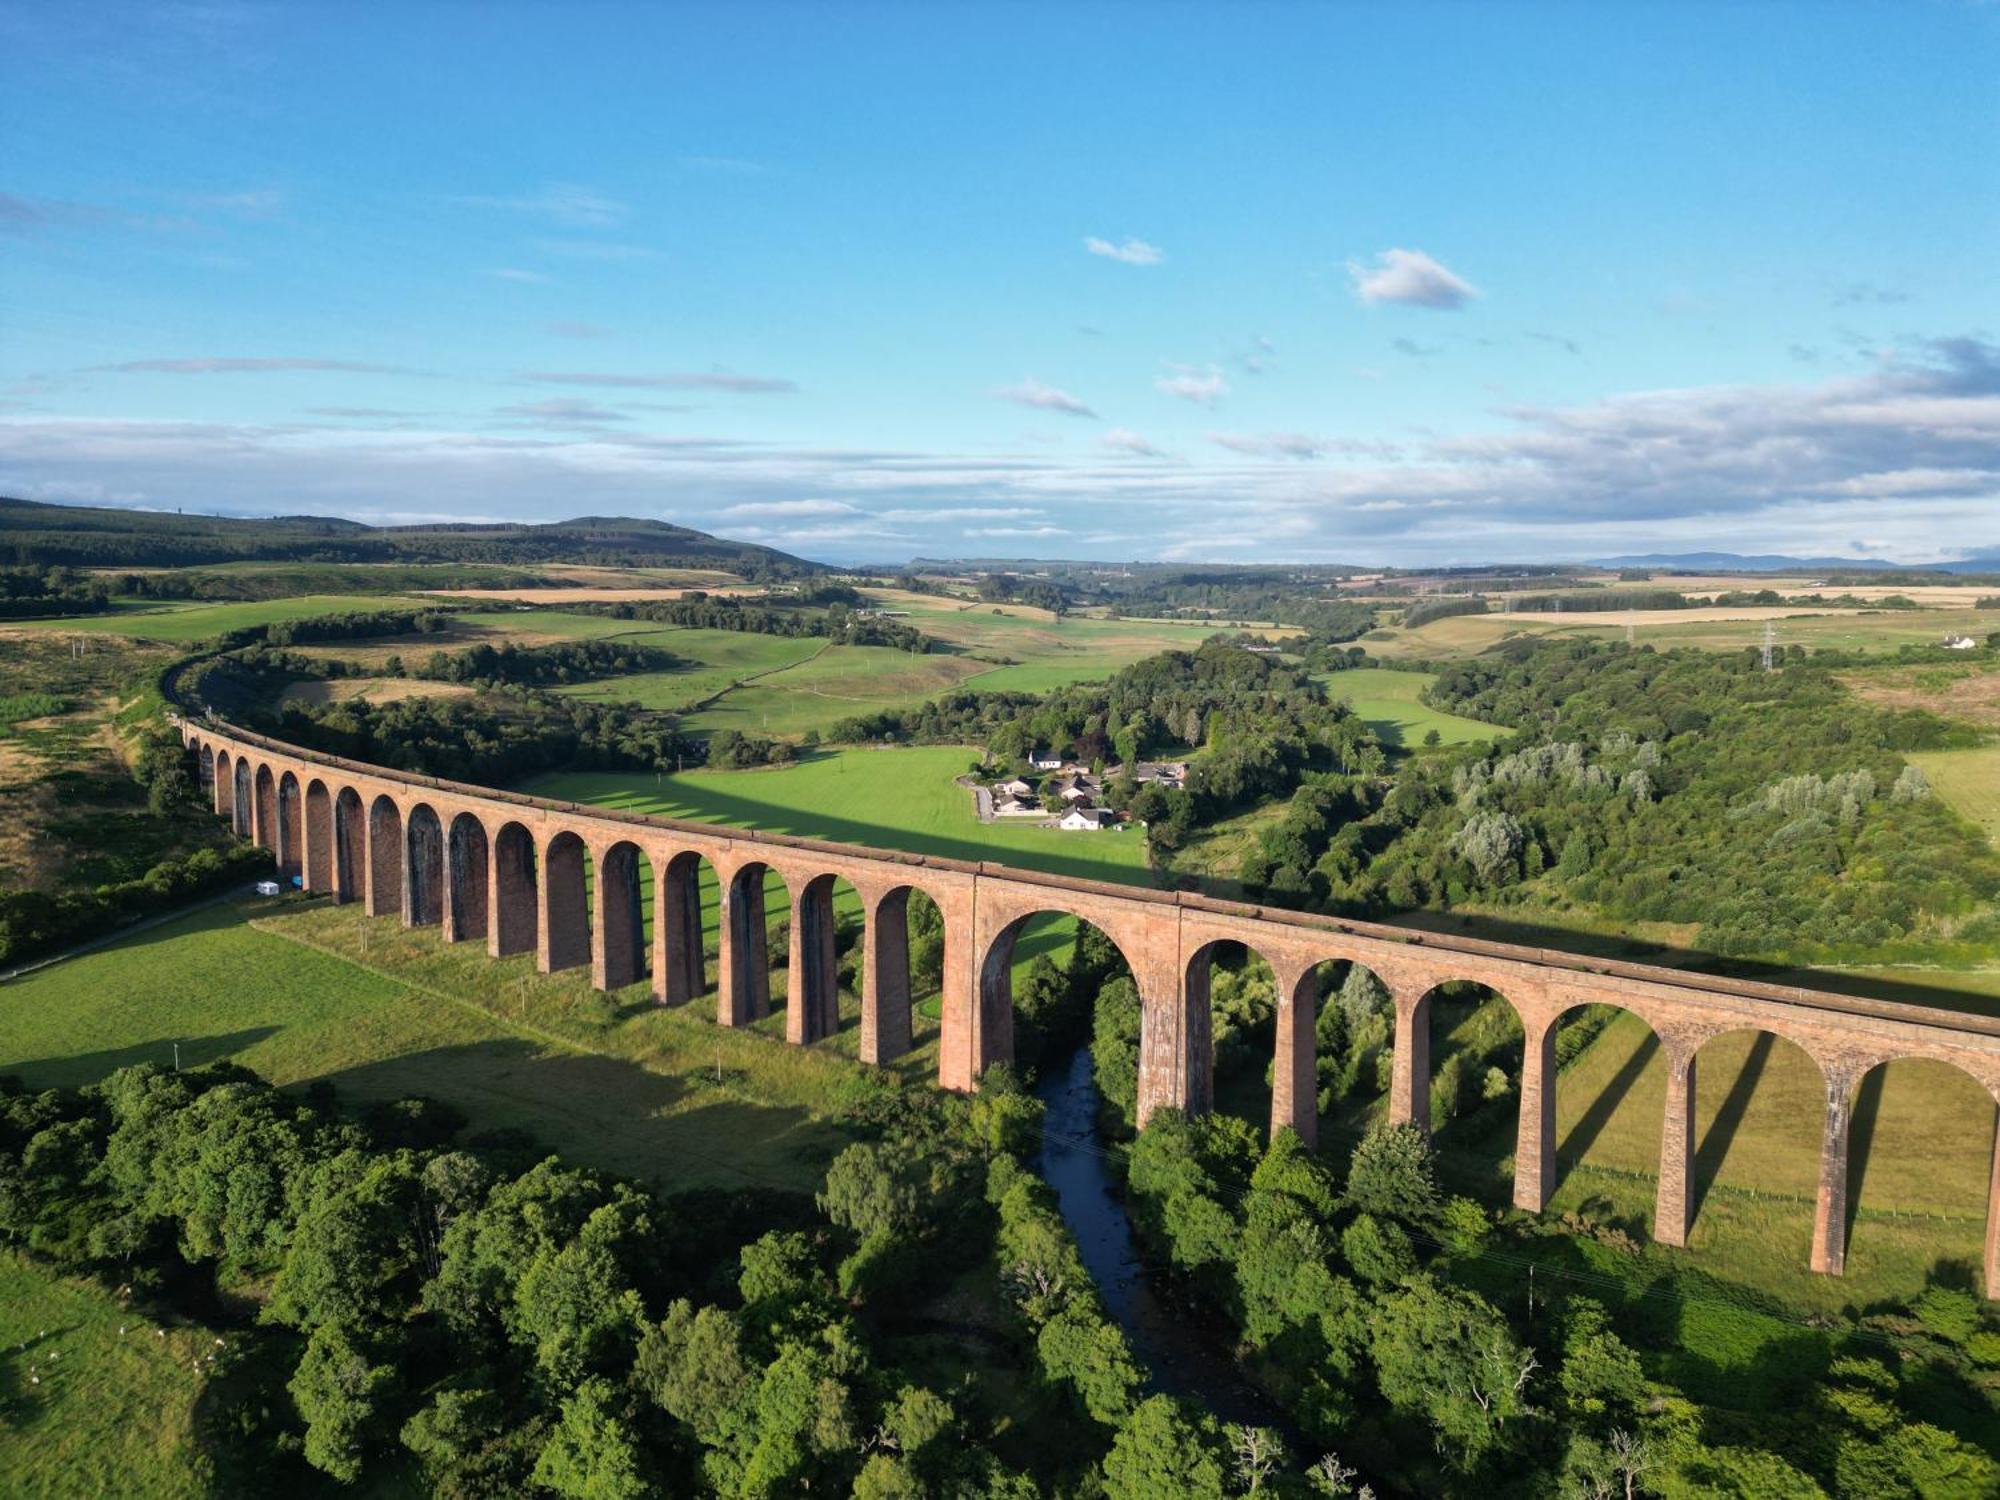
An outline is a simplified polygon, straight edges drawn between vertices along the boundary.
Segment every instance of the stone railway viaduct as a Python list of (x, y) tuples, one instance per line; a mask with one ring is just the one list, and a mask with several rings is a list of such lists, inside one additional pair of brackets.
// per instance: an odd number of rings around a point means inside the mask
[[(1555, 1182), (1556, 1023), (1575, 1007), (1610, 1003), (1634, 1014), (1654, 1031), (1668, 1071), (1653, 1238), (1684, 1246), (1692, 1218), (1697, 1052), (1727, 1031), (1765, 1031), (1799, 1046), (1821, 1068), (1826, 1093), (1810, 1267), (1837, 1276), (1846, 1258), (1850, 1112), (1862, 1078), (1890, 1060), (1927, 1058), (1961, 1068), (2000, 1103), (2000, 1020), (1349, 921), (1245, 904), (585, 807), (410, 775), (319, 754), (210, 721), (181, 725), (215, 809), (306, 887), (413, 925), (441, 925), (445, 942), (482, 942), (494, 957), (533, 951), (542, 973), (589, 965), (595, 986), (614, 991), (647, 979), (660, 1004), (688, 1004), (708, 994), (698, 870), (707, 861), (721, 894), (716, 1021), (740, 1027), (770, 1012), (765, 885), (775, 877), (790, 900), (786, 1039), (808, 1044), (837, 1029), (833, 883), (851, 883), (864, 911), (860, 1053), (865, 1062), (886, 1063), (912, 1046), (907, 901), (918, 890), (937, 904), (946, 927), (938, 1083), (968, 1091), (987, 1066), (1012, 1058), (1011, 955), (1025, 923), (1040, 913), (1068, 914), (1096, 925), (1126, 957), (1143, 1000), (1138, 1117), (1169, 1107), (1199, 1113), (1211, 1104), (1210, 962), (1219, 945), (1240, 944), (1269, 964), (1279, 995), (1270, 1125), (1316, 1139), (1315, 969), (1340, 959), (1371, 969), (1395, 1000), (1391, 1118), (1427, 1127), (1431, 995), (1450, 980), (1483, 984), (1510, 1002), (1525, 1036), (1513, 1197), (1519, 1208), (1542, 1211)], [(2000, 1295), (2000, 1133), (1995, 1133), (1982, 1264), (1988, 1296)], [(651, 944), (641, 908), (641, 859), (656, 874)]]

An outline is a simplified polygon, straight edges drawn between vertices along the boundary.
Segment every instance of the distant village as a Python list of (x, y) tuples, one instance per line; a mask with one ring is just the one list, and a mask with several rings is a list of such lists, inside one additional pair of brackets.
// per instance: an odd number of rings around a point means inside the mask
[[(984, 781), (968, 778), (982, 822), (1003, 818), (1033, 818), (1045, 825), (1069, 831), (1115, 831), (1127, 821), (1126, 815), (1104, 805), (1105, 789), (1126, 775), (1127, 769), (1123, 764), (1096, 769), (1055, 756), (1036, 755), (1029, 758), (1030, 775)], [(1188, 768), (1185, 762), (1136, 762), (1130, 769), (1131, 780), (1138, 785), (1156, 785), (1169, 790), (1184, 786)]]

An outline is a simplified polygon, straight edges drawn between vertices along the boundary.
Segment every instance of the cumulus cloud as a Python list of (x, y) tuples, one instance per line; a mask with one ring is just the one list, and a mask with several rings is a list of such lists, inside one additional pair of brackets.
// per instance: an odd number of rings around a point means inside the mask
[(323, 372), (385, 374), (410, 374), (415, 372), (400, 366), (317, 358), (201, 357), (141, 360), (91, 367), (94, 372), (117, 373), (159, 373), (200, 375), (250, 373)]
[(1347, 268), (1357, 296), (1366, 304), (1392, 303), (1439, 309), (1455, 309), (1482, 293), (1429, 255), (1419, 250), (1392, 248), (1379, 253), (1373, 266), (1350, 260)]
[(640, 373), (531, 371), (521, 377), (532, 382), (632, 389), (708, 389), (740, 394), (789, 394), (799, 390), (795, 381), (776, 377), (743, 375), (721, 369), (699, 372)]
[(1156, 380), (1155, 388), (1163, 393), (1177, 398), (1212, 407), (1224, 396), (1229, 393), (1230, 387), (1219, 369), (1211, 365), (1204, 371), (1185, 365), (1173, 367), (1177, 373)]
[(1159, 264), (1164, 258), (1163, 252), (1156, 246), (1136, 238), (1128, 238), (1120, 244), (1093, 236), (1084, 238), (1083, 244), (1089, 254), (1130, 265), (1147, 266)]
[(1095, 419), (1098, 415), (1090, 406), (1067, 392), (1029, 376), (1016, 385), (997, 389), (994, 393), (996, 398), (1032, 408), (1047, 410), (1080, 417)]
[(1100, 441), (1105, 448), (1141, 457), (1164, 457), (1164, 452), (1134, 430), (1123, 427), (1117, 427), (1104, 434)]

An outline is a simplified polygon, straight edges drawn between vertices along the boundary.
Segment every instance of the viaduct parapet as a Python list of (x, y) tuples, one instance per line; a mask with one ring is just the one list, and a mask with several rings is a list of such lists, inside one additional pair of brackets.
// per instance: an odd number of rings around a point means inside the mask
[[(1697, 1056), (1704, 1043), (1729, 1031), (1764, 1031), (1795, 1044), (1818, 1064), (1826, 1089), (1810, 1267), (1840, 1275), (1847, 1249), (1850, 1110), (1863, 1077), (1891, 1060), (1928, 1059), (1959, 1067), (2000, 1103), (2000, 1019), (1296, 913), (1268, 907), (586, 807), (411, 775), (316, 753), (223, 725), (187, 720), (181, 728), (217, 814), (264, 847), (307, 888), (411, 925), (439, 925), (446, 942), (480, 942), (493, 957), (532, 952), (542, 973), (589, 966), (594, 985), (610, 991), (645, 982), (662, 1005), (713, 999), (717, 1024), (739, 1027), (770, 1013), (765, 903), (774, 881), (790, 904), (786, 1040), (806, 1045), (837, 1029), (834, 881), (848, 881), (864, 909), (860, 1056), (884, 1064), (910, 1049), (912, 1033), (907, 901), (919, 890), (938, 906), (945, 928), (938, 1083), (969, 1091), (986, 1067), (1012, 1059), (1012, 952), (1025, 923), (1038, 914), (1070, 915), (1094, 923), (1124, 954), (1142, 998), (1139, 1123), (1164, 1107), (1199, 1113), (1212, 1103), (1209, 965), (1219, 944), (1240, 944), (1267, 962), (1278, 985), (1271, 1125), (1316, 1140), (1315, 969), (1330, 960), (1365, 965), (1391, 993), (1395, 1017), (1390, 1117), (1428, 1128), (1431, 998), (1441, 984), (1469, 980), (1506, 998), (1525, 1035), (1513, 1202), (1539, 1213), (1555, 1184), (1556, 1026), (1567, 1011), (1598, 1003), (1624, 1008), (1652, 1028), (1666, 1063), (1667, 1082), (1653, 1238), (1684, 1246), (1692, 1217)], [(1987, 1295), (2000, 1295), (2000, 1133), (1991, 1149), (1983, 1267)], [(711, 867), (722, 903), (714, 980), (705, 961), (699, 869)], [(654, 873), (651, 941), (641, 906), (641, 860)]]

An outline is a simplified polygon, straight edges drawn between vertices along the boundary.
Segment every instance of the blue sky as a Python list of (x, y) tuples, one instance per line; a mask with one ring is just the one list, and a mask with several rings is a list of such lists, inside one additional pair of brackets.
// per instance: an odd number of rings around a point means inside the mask
[(1962, 3), (1273, 5), (51, 5), (0, 3), (0, 492), (54, 500), (382, 520), (647, 514), (836, 560), (979, 555), (1422, 563), (1714, 548), (1934, 558), (2000, 540), (2000, 7)]

